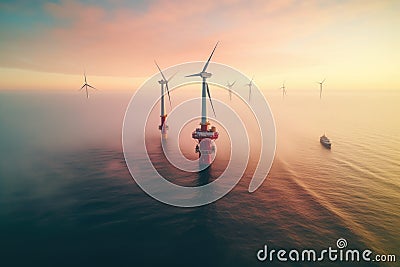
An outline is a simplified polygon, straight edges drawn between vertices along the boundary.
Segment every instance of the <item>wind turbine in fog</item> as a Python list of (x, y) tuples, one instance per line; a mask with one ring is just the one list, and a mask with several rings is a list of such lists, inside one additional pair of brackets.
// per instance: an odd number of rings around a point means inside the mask
[(282, 86), (282, 87), (278, 88), (281, 89), (282, 89), (282, 97), (283, 99), (286, 94), (286, 92), (285, 81)]
[(89, 87), (95, 90), (99, 90), (97, 89), (96, 88), (92, 86), (87, 83), (87, 80), (86, 75), (84, 70), (84, 79), (85, 83), (84, 84), (79, 90), (80, 92), (84, 87), (85, 89), (87, 98), (89, 98), (88, 87)]
[(168, 82), (174, 77), (176, 73), (172, 75), (169, 79), (166, 79), (166, 78), (160, 68), (156, 61), (154, 60), (155, 63), (162, 77), (162, 80), (158, 81), (161, 86), (162, 91), (161, 93), (162, 101), (165, 101), (163, 100), (164, 92), (164, 84), (167, 90), (168, 97), (169, 99), (170, 107), (172, 106), (171, 103), (170, 95), (169, 91)]
[(227, 86), (229, 90), (230, 101), (231, 100), (232, 92), (232, 90), (231, 89), (236, 82), (235, 80), (231, 85), (228, 80), (226, 87)]
[(248, 84), (244, 84), (249, 87), (249, 103), (251, 99), (251, 89), (253, 85), (253, 83), (254, 75)]
[(325, 78), (320, 82), (316, 82), (320, 84), (320, 100), (322, 96), (322, 92), (323, 84), (325, 80)]
[(161, 119), (161, 123), (159, 126), (159, 130), (161, 130), (163, 137), (167, 138), (166, 137), (168, 127), (165, 123), (167, 115), (164, 102), (164, 93), (165, 95), (164, 86), (164, 84), (167, 92), (170, 105), (171, 109), (172, 108), (168, 83), (175, 75), (176, 73), (172, 75), (169, 79), (166, 79), (166, 78), (163, 73), (156, 61), (154, 61), (162, 77), (163, 78), (157, 82), (161, 85), (161, 110), (160, 115)]

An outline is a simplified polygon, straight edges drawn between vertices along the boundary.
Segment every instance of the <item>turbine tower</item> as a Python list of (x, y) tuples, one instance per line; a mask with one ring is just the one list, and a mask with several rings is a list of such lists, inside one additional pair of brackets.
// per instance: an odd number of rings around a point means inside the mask
[(89, 98), (88, 87), (93, 89), (95, 90), (99, 90), (94, 87), (88, 84), (87, 81), (86, 74), (84, 70), (84, 79), (85, 83), (84, 84), (78, 91), (80, 91), (84, 88), (85, 88), (87, 100)]
[(253, 83), (254, 75), (248, 84), (244, 84), (249, 87), (249, 103), (251, 99), (251, 89), (253, 85)]
[(232, 95), (232, 90), (231, 90), (234, 85), (236, 82), (235, 80), (231, 85), (228, 80), (226, 87), (227, 86), (229, 90), (229, 96), (231, 101)]
[(172, 75), (169, 79), (166, 79), (163, 73), (158, 65), (156, 61), (154, 61), (162, 77), (163, 78), (157, 82), (161, 85), (161, 109), (160, 113), (161, 123), (159, 126), (159, 130), (161, 130), (161, 133), (164, 139), (165, 138), (167, 137), (167, 133), (168, 127), (165, 123), (165, 122), (167, 115), (165, 107), (164, 94), (165, 94), (164, 85), (167, 90), (168, 97), (170, 105), (171, 108), (171, 103), (169, 90), (168, 83), (173, 77), (176, 74)]
[(286, 92), (285, 81), (282, 86), (282, 87), (279, 88), (282, 89), (282, 98), (284, 99), (285, 94), (286, 96)]
[(198, 76), (202, 78), (202, 87), (201, 110), (201, 120), (200, 124), (201, 128), (197, 128), (192, 134), (192, 138), (197, 140), (198, 142), (195, 149), (196, 153), (199, 153), (199, 161), (201, 165), (209, 165), (212, 163), (213, 157), (212, 157), (215, 150), (214, 145), (212, 141), (218, 138), (218, 133), (213, 125), (210, 130), (208, 127), (210, 124), (207, 119), (207, 109), (206, 102), (207, 94), (210, 101), (211, 106), (213, 110), (214, 116), (216, 116), (212, 101), (208, 84), (206, 80), (212, 76), (212, 73), (206, 72), (207, 68), (212, 57), (219, 42), (217, 42), (211, 54), (203, 68), (201, 72), (194, 74), (186, 76), (184, 77), (196, 77)]
[(322, 92), (323, 84), (325, 80), (325, 78), (320, 82), (316, 82), (320, 84), (320, 100), (322, 96)]

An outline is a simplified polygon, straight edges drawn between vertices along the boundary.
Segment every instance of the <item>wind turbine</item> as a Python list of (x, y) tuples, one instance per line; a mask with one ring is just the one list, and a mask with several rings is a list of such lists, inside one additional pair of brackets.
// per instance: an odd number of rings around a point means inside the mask
[(234, 85), (236, 82), (235, 80), (231, 85), (228, 80), (226, 87), (227, 86), (229, 90), (229, 96), (231, 101), (232, 95), (232, 90), (231, 90)]
[(286, 92), (285, 81), (282, 86), (282, 87), (279, 88), (282, 89), (282, 97), (283, 99), (286, 94)]
[(325, 82), (325, 78), (320, 82), (316, 82), (320, 84), (320, 100), (322, 96), (322, 94), (323, 83)]
[(206, 97), (206, 93), (208, 96), (213, 110), (214, 116), (216, 116), (211, 97), (208, 84), (205, 79), (212, 77), (212, 73), (207, 73), (206, 70), (212, 57), (219, 42), (217, 42), (209, 58), (200, 73), (193, 74), (185, 76), (186, 77), (193, 77), (197, 76), (201, 77), (203, 81), (202, 84), (202, 108), (201, 125), (207, 125), (207, 118)]
[(170, 106), (171, 107), (172, 107), (171, 102), (169, 90), (168, 83), (173, 77), (176, 73), (172, 75), (169, 79), (166, 79), (164, 75), (156, 61), (154, 60), (155, 63), (162, 77), (163, 78), (157, 82), (161, 85), (161, 116), (160, 114), (161, 119), (161, 123), (159, 126), (159, 130), (161, 130), (163, 135), (166, 135), (166, 132), (168, 128), (168, 126), (164, 127), (164, 124), (167, 116), (165, 108), (164, 93), (165, 95), (164, 86), (164, 84), (167, 90)]
[(254, 75), (248, 84), (244, 84), (249, 87), (249, 103), (251, 99), (251, 89), (253, 85), (253, 83)]
[(86, 74), (84, 70), (84, 79), (85, 83), (84, 84), (79, 90), (80, 92), (84, 87), (85, 89), (87, 98), (89, 98), (88, 90), (88, 86), (89, 87), (95, 90), (99, 90), (94, 87), (88, 84), (87, 81)]
[(214, 151), (214, 147), (212, 141), (218, 138), (218, 133), (213, 125), (209, 131), (208, 127), (210, 124), (207, 119), (207, 111), (206, 100), (208, 95), (209, 100), (215, 116), (216, 116), (212, 101), (208, 84), (206, 80), (212, 76), (212, 73), (206, 72), (207, 68), (212, 57), (219, 42), (217, 42), (211, 54), (200, 73), (192, 74), (184, 77), (197, 77), (197, 76), (202, 78), (202, 87), (201, 110), (201, 120), (200, 124), (201, 128), (197, 128), (192, 134), (192, 138), (197, 140), (198, 142), (195, 149), (196, 153), (199, 153), (199, 163), (202, 165), (210, 165), (213, 160), (212, 156)]

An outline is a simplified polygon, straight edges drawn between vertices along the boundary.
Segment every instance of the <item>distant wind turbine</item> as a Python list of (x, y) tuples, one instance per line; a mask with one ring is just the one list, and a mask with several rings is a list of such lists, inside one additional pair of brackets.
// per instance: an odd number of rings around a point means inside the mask
[(322, 94), (323, 83), (325, 82), (325, 78), (320, 82), (316, 82), (320, 84), (320, 100), (322, 96)]
[(95, 90), (99, 90), (94, 87), (88, 84), (87, 81), (86, 74), (84, 70), (84, 79), (85, 83), (84, 84), (79, 90), (80, 92), (84, 87), (85, 89), (87, 98), (89, 98), (88, 87), (89, 87)]
[(283, 99), (286, 94), (286, 92), (285, 81), (282, 86), (282, 87), (278, 88), (281, 89), (282, 89), (282, 97)]
[(160, 115), (161, 119), (161, 123), (159, 126), (159, 130), (161, 130), (164, 137), (166, 137), (167, 131), (168, 126), (165, 127), (165, 123), (167, 115), (164, 102), (164, 93), (165, 95), (164, 86), (164, 84), (167, 90), (170, 107), (172, 108), (171, 102), (169, 89), (168, 84), (170, 80), (174, 77), (176, 73), (169, 77), (171, 78), (167, 79), (166, 78), (163, 73), (156, 61), (154, 60), (155, 63), (162, 77), (163, 78), (157, 82), (161, 85), (161, 110)]
[(228, 80), (227, 85), (227, 86), (229, 90), (229, 96), (231, 101), (232, 95), (232, 90), (231, 90), (234, 85), (236, 82), (235, 80), (231, 85)]
[(249, 103), (251, 99), (251, 89), (253, 85), (253, 83), (254, 75), (248, 84), (244, 84), (249, 87)]
[(162, 90), (162, 100), (163, 98), (164, 92), (163, 87), (164, 83), (167, 90), (170, 106), (170, 107), (172, 106), (171, 103), (170, 95), (169, 91), (168, 82), (174, 77), (176, 73), (172, 75), (169, 79), (166, 79), (166, 78), (160, 68), (156, 61), (154, 60), (155, 63), (162, 77), (162, 80), (159, 81), (160, 86), (161, 84)]

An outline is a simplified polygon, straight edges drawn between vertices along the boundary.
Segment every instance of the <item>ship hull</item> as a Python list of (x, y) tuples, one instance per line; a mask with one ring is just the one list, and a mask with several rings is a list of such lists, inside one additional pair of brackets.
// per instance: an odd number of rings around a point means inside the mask
[(331, 143), (327, 143), (320, 141), (320, 142), (325, 148), (330, 149), (331, 149)]

